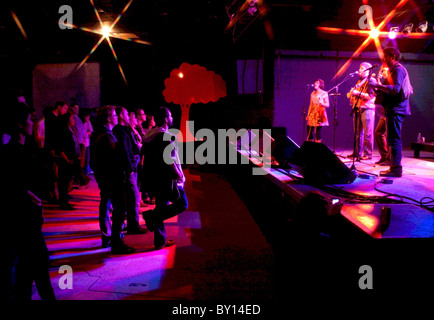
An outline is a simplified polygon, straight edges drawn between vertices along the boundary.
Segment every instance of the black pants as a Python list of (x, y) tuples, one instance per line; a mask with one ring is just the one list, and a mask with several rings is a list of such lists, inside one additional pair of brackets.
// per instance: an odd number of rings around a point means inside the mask
[(165, 193), (155, 193), (155, 200), (156, 205), (155, 209), (150, 212), (150, 217), (154, 225), (154, 245), (157, 247), (163, 245), (167, 242), (166, 230), (165, 229), (164, 221), (173, 217), (181, 213), (187, 209), (188, 205), (187, 197), (183, 188), (179, 186), (179, 196), (174, 200), (172, 195)]
[(33, 230), (23, 238), (28, 240), (20, 242), (17, 249), (17, 263), (15, 269), (15, 283), (16, 287), (15, 292), (15, 300), (31, 300), (32, 292), (32, 285), (34, 281), (40, 296), (42, 300), (55, 300), (55, 295), (52, 287), (48, 269), (49, 267), (49, 257), (47, 247), (41, 230)]
[(70, 184), (72, 180), (74, 172), (74, 165), (68, 164), (65, 160), (61, 159), (58, 163), (58, 181), (59, 197), (59, 201), (61, 205), (64, 205), (69, 203), (68, 195), (69, 191)]

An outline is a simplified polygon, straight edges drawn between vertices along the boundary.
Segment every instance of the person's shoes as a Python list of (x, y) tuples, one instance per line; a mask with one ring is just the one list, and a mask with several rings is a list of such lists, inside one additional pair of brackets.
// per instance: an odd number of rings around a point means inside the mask
[(148, 232), (148, 229), (144, 227), (140, 226), (139, 227), (132, 230), (127, 230), (127, 234), (131, 235), (144, 234)]
[(385, 177), (402, 177), (402, 170), (398, 169), (391, 169), (384, 171), (380, 171), (380, 176)]
[(67, 203), (65, 204), (61, 204), (59, 207), (59, 209), (64, 210), (69, 210), (67, 211), (75, 210), (74, 206), (70, 205), (72, 204)]
[(373, 158), (370, 156), (363, 156), (359, 158), (362, 160), (370, 160)]
[(152, 222), (150, 220), (148, 214), (147, 216), (148, 211), (144, 211), (142, 214), (142, 216), (145, 222), (147, 230), (151, 232), (155, 231), (154, 230), (154, 226)]
[(173, 240), (167, 240), (167, 242), (165, 244), (157, 246), (155, 246), (155, 250), (159, 250), (167, 247), (173, 246), (175, 243), (175, 241)]
[(352, 154), (350, 154), (344, 157), (348, 158), (352, 158), (350, 159), (357, 157), (353, 152)]
[(116, 254), (130, 254), (135, 252), (136, 251), (134, 248), (130, 247), (123, 243), (119, 243), (121, 244), (112, 245), (111, 248), (111, 253)]
[(382, 165), (388, 165), (389, 163), (388, 159), (384, 158), (380, 158), (380, 160), (376, 162), (375, 163), (375, 164)]

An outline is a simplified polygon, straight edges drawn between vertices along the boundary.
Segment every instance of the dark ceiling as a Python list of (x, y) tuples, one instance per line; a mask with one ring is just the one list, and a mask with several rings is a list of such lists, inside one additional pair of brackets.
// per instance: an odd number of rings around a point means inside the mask
[[(303, 50), (330, 50), (355, 51), (365, 38), (355, 36), (322, 34), (317, 31), (317, 26), (327, 26), (348, 29), (358, 29), (358, 21), (362, 15), (358, 11), (363, 2), (351, 0), (335, 0), (327, 1), (305, 0), (286, 1), (282, 0), (266, 0), (262, 2), (268, 9), (267, 14), (261, 18), (246, 14), (229, 30), (225, 31), (231, 14), (235, 14), (244, 1), (240, 0), (134, 0), (113, 31), (132, 34), (139, 39), (151, 42), (152, 46), (116, 39), (112, 41), (120, 62), (129, 78), (138, 79), (137, 87), (146, 82), (152, 83), (155, 76), (165, 77), (170, 70), (184, 62), (197, 63), (223, 74), (232, 70), (236, 59), (261, 58), (266, 50), (282, 49)], [(15, 79), (38, 63), (81, 62), (101, 36), (79, 30), (61, 30), (58, 23), (62, 15), (58, 9), (63, 5), (69, 5), (73, 10), (73, 24), (82, 27), (98, 27), (98, 21), (90, 1), (86, 0), (17, 1), (3, 1), (0, 5), (0, 62), (3, 69), (10, 73), (8, 79)], [(417, 25), (420, 21), (428, 20), (430, 25), (429, 32), (433, 35), (433, 2), (429, 0), (410, 0), (394, 17), (390, 23), (401, 27), (411, 22)], [(94, 0), (103, 21), (114, 21), (129, 0)], [(398, 44), (402, 52), (433, 53), (433, 36), (420, 40), (410, 39), (399, 40)], [(88, 60), (106, 63), (108, 72), (117, 72), (117, 66), (108, 46), (102, 44)], [(374, 20), (377, 25), (386, 14), (392, 10), (399, 1), (368, 1), (373, 8)], [(12, 17), (12, 12), (16, 14), (25, 32), (25, 37)], [(266, 30), (274, 32), (272, 40)], [(366, 50), (375, 51), (375, 47), (371, 45)]]

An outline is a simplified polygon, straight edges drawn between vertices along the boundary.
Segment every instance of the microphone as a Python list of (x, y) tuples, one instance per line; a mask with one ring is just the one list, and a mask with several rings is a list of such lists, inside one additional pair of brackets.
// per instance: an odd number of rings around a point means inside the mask
[(377, 65), (379, 64), (374, 64), (373, 66), (366, 69), (363, 71), (368, 71), (373, 69), (379, 66)]
[(314, 87), (314, 85), (312, 84), (308, 84), (305, 86), (310, 87)]
[(356, 71), (354, 72), (349, 74), (349, 76), (351, 76), (355, 75), (359, 73), (360, 72)]

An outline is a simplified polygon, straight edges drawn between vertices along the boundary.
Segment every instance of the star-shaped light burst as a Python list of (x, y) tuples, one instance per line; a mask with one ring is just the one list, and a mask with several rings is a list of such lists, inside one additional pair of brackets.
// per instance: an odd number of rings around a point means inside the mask
[(113, 46), (110, 38), (111, 37), (119, 39), (131, 41), (142, 44), (151, 45), (151, 43), (143, 40), (122, 36), (118, 34), (112, 33), (112, 31), (115, 26), (129, 7), (134, 0), (129, 1), (118, 16), (111, 25), (104, 24), (100, 17), (100, 16), (93, 0), (89, 0), (92, 6), (96, 16), (100, 24), (101, 28), (96, 30), (84, 27), (80, 27), (72, 24), (64, 23), (65, 26), (101, 35), (101, 37), (98, 41), (77, 67), (77, 70), (80, 69), (103, 41), (106, 40), (117, 63), (120, 72), (125, 83), (128, 85), (126, 78), (120, 63)]
[[(373, 40), (380, 58), (382, 60), (384, 56), (379, 37), (387, 37), (390, 33), (382, 30), (393, 17), (397, 11), (403, 7), (409, 0), (401, 0), (395, 7), (393, 10), (388, 13), (378, 26), (375, 26), (370, 10), (366, 11), (368, 23), (370, 30), (360, 30), (348, 29), (325, 27), (317, 27), (317, 31), (329, 33), (362, 36), (368, 36), (365, 40), (340, 69), (335, 75), (332, 80), (336, 79), (346, 71), (353, 58), (358, 56)], [(418, 38), (422, 38), (431, 37), (431, 34), (413, 33), (409, 35), (405, 35), (401, 32), (397, 32), (395, 37)], [(369, 1), (363, 0), (363, 4), (367, 5)], [(412, 0), (410, 1), (414, 4)]]

